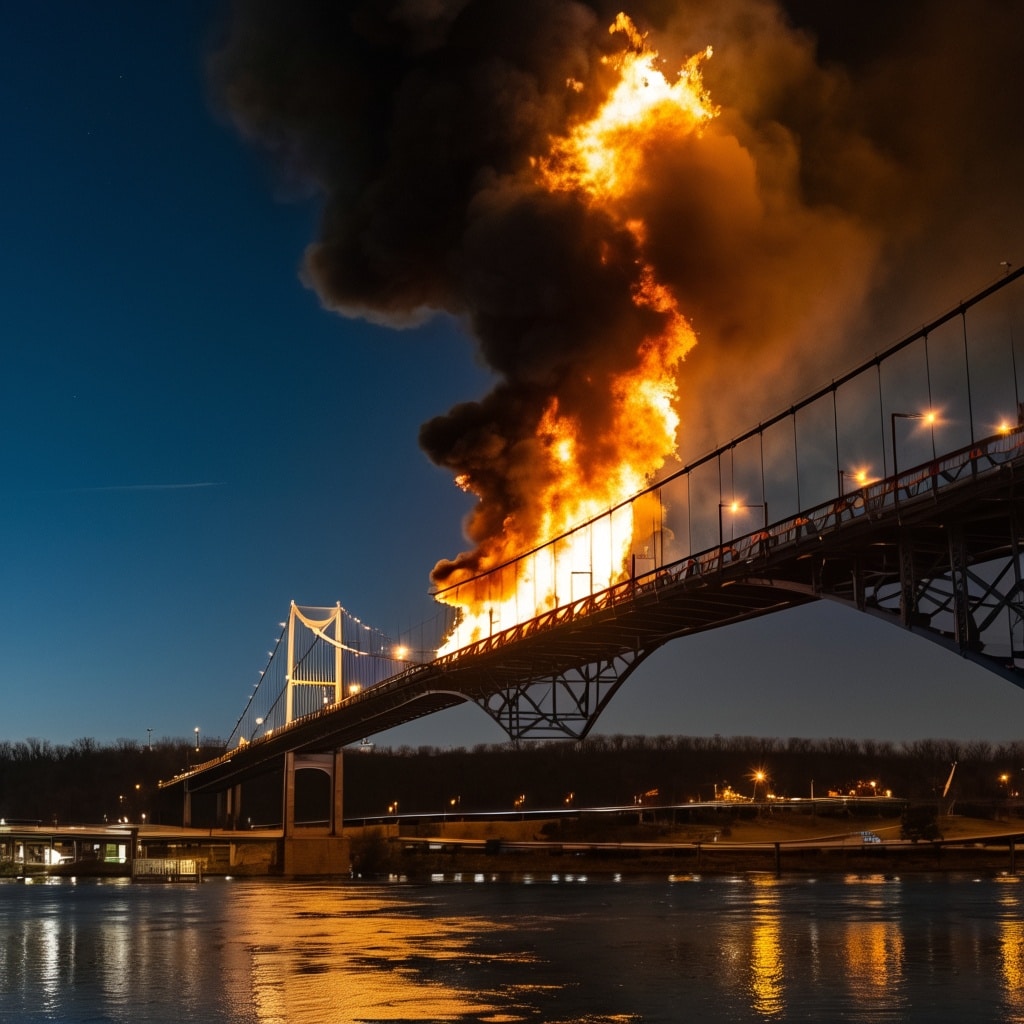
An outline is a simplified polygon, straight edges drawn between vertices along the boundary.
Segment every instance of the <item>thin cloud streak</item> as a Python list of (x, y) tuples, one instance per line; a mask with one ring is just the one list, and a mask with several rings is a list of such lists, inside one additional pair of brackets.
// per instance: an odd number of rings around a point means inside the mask
[(186, 490), (221, 487), (226, 486), (226, 482), (189, 482), (187, 483), (131, 484), (80, 487), (76, 488), (64, 488), (52, 493), (91, 493), (114, 492), (137, 492)]

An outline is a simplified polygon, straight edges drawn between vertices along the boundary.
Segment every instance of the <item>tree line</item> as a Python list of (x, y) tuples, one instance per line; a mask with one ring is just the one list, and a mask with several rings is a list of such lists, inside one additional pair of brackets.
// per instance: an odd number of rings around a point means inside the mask
[[(1024, 793), (1024, 741), (996, 744), (983, 741), (919, 740), (896, 743), (876, 740), (615, 735), (590, 737), (584, 741), (492, 744), (461, 748), (363, 746), (347, 748), (344, 760), (345, 817), (381, 817), (397, 805), (400, 813), (468, 813), (475, 811), (686, 803), (723, 797), (728, 792), (746, 798), (827, 796), (831, 793), (892, 796), (914, 802), (938, 799), (956, 764), (949, 795), (958, 800), (998, 803)], [(165, 739), (148, 744), (124, 739), (106, 745), (84, 738), (65, 746), (31, 738), (24, 741), (0, 741), (0, 819), (66, 823), (132, 821), (173, 823), (181, 810), (162, 799), (157, 783), (222, 752), (215, 741), (204, 743), (198, 754), (189, 740)], [(279, 782), (270, 782), (262, 805), (275, 807)]]
[(996, 744), (983, 741), (918, 740), (898, 743), (872, 740), (735, 737), (649, 736), (593, 736), (580, 743), (564, 742), (484, 745), (466, 749), (408, 748), (372, 750), (345, 758), (345, 816), (377, 816), (396, 802), (404, 813), (423, 813), (520, 807), (531, 809), (576, 806), (618, 806), (649, 803), (676, 804), (711, 800), (729, 793), (744, 798), (827, 796), (831, 794), (885, 795), (917, 802), (941, 797), (955, 763), (950, 796), (986, 801), (1012, 797), (1024, 784), (1024, 742)]

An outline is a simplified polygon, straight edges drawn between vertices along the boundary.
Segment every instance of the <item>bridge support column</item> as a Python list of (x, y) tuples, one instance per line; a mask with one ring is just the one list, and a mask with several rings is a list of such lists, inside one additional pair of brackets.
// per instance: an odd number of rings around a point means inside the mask
[(909, 629), (914, 623), (917, 607), (916, 585), (914, 571), (913, 550), (910, 536), (908, 530), (900, 529), (899, 534), (900, 597), (900, 614), (901, 624)]
[[(326, 754), (297, 754), (291, 751), (285, 754), (283, 793), (283, 873), (288, 876), (317, 876), (347, 874), (350, 870), (350, 854), (348, 841), (343, 835), (343, 785), (342, 750)], [(330, 802), (326, 810), (327, 818), (306, 822), (296, 820), (296, 772), (310, 769), (326, 773), (330, 780)]]
[(962, 526), (958, 524), (947, 527), (950, 573), (950, 578), (953, 595), (953, 610), (955, 639), (961, 653), (975, 646), (970, 613), (970, 597), (967, 581), (967, 559)]
[(223, 793), (218, 794), (217, 803), (217, 817), (223, 828), (229, 830), (238, 830), (241, 826), (242, 792), (242, 784), (235, 784)]
[(1015, 507), (1010, 514), (1011, 545), (1014, 582), (1012, 592), (1008, 599), (1008, 607), (1012, 663), (1015, 669), (1024, 669), (1024, 608), (1021, 567), (1022, 548), (1021, 543), (1022, 530), (1019, 511)]

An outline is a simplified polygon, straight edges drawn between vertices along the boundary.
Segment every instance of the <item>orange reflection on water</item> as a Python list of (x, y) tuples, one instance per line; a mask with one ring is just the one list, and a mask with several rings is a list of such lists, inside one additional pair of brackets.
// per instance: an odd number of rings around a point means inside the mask
[[(252, 1005), (260, 1024), (321, 1019), (327, 1009), (336, 1020), (464, 1021), (469, 1015), (492, 1024), (523, 1019), (508, 1015), (509, 996), (460, 988), (450, 978), (458, 973), (456, 961), (470, 957), (475, 965), (487, 959), (528, 963), (527, 954), (489, 954), (479, 951), (479, 924), (469, 919), (440, 915), (426, 918), (406, 914), (391, 890), (386, 900), (376, 897), (373, 890), (342, 888), (326, 892), (322, 886), (290, 885), (286, 888), (241, 885), (228, 905), (224, 976), (234, 1005)], [(491, 920), (489, 930), (501, 927)], [(288, 900), (284, 910), (278, 900)]]
[(778, 883), (774, 878), (755, 878), (750, 961), (750, 985), (752, 1009), (766, 1019), (780, 1018), (785, 1012), (784, 985), (784, 961), (780, 927)]
[(1020, 877), (1013, 875), (999, 877), (1001, 885), (998, 896), (998, 905), (1005, 915), (1000, 918), (999, 944), (1000, 966), (1002, 975), (1006, 1016), (1005, 1021), (1024, 1022), (1024, 922), (1020, 921), (1021, 909)]
[[(848, 987), (858, 1003), (883, 1003), (888, 1006), (894, 1006), (904, 981), (906, 962), (905, 942), (901, 924), (898, 920), (872, 919), (854, 919), (847, 923), (844, 936), (845, 976)], [(880, 875), (847, 876), (843, 882), (868, 888), (875, 886), (880, 889), (900, 883), (896, 880)], [(873, 908), (881, 913), (890, 902), (880, 890), (876, 900), (867, 895), (859, 896), (858, 905), (869, 913)]]

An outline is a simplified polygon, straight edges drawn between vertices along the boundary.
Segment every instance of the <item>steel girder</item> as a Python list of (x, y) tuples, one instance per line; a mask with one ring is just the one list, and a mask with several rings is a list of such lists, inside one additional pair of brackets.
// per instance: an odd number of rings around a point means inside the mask
[(526, 676), (474, 700), (513, 740), (558, 738), (580, 740), (586, 736), (618, 688), (650, 651), (630, 650), (582, 664), (564, 667), (548, 673)]
[(897, 524), (879, 522), (856, 538), (857, 552), (841, 544), (839, 538), (828, 538), (817, 558), (822, 568), (820, 593), (901, 626), (962, 655), (1020, 686), (1024, 686), (1024, 589), (1021, 578), (1021, 499), (1010, 491), (975, 504), (945, 507), (943, 503), (929, 500)]

